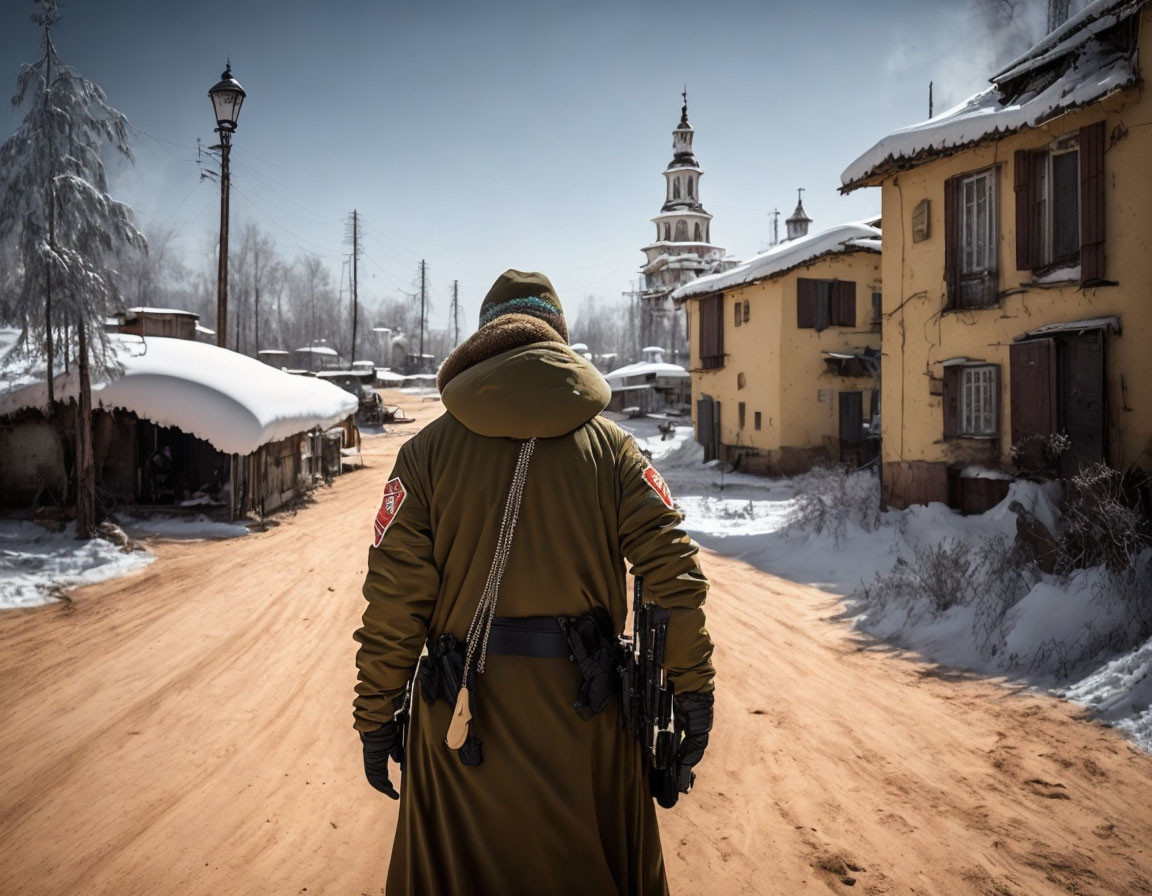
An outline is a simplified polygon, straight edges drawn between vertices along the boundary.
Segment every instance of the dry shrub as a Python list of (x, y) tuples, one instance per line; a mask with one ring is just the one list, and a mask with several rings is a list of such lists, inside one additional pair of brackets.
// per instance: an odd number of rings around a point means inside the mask
[(869, 533), (878, 527), (881, 519), (879, 478), (874, 470), (849, 471), (846, 466), (820, 466), (792, 479), (796, 500), (788, 519), (788, 527), (831, 536), (839, 546), (846, 538), (853, 523)]

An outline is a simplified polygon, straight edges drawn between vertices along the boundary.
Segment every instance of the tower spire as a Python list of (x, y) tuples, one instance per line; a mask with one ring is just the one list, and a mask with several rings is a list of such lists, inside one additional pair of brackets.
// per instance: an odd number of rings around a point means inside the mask
[(807, 235), (808, 227), (812, 220), (806, 213), (802, 204), (802, 194), (805, 188), (798, 188), (798, 203), (796, 208), (791, 217), (786, 220), (787, 236), (788, 241)]

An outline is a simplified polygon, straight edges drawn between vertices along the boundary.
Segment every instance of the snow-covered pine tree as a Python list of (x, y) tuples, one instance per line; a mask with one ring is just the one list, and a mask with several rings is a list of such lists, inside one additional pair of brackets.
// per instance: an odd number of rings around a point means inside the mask
[(75, 358), (79, 387), (76, 436), (77, 535), (89, 538), (94, 528), (95, 483), (91, 450), (91, 371), (103, 372), (115, 366), (103, 322), (119, 303), (116, 257), (127, 248), (145, 249), (144, 238), (134, 226), (129, 208), (108, 196), (102, 153), (109, 148), (131, 160), (126, 118), (108, 104), (103, 90), (60, 61), (50, 31), (60, 18), (57, 0), (36, 0), (32, 20), (43, 29), (42, 58), (21, 70), (12, 104), (27, 111), (16, 131), (0, 147), (0, 243), (8, 243), (15, 260), (2, 309), (21, 330), (23, 346), (44, 353), (51, 411), (58, 352)]

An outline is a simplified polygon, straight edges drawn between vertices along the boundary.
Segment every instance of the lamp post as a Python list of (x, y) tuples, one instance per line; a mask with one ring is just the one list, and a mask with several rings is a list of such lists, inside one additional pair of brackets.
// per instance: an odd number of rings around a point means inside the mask
[(233, 77), (229, 62), (219, 82), (207, 92), (212, 101), (218, 126), (215, 130), (220, 136), (220, 143), (212, 148), (221, 150), (221, 213), (218, 275), (217, 346), (226, 347), (227, 319), (229, 189), (230, 185), (229, 160), (231, 137), (237, 126), (237, 118), (246, 94), (242, 87)]

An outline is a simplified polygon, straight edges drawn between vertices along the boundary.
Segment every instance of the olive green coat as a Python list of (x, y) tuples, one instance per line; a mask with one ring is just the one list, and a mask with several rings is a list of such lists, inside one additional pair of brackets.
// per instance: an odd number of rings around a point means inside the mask
[[(665, 667), (678, 692), (712, 690), (711, 645), (702, 610), (707, 584), (696, 560), (697, 548), (678, 527), (681, 517), (643, 476), (648, 464), (629, 435), (600, 415), (610, 395), (606, 383), (590, 364), (558, 342), (538, 342), (498, 353), (457, 373), (442, 393), (447, 412), (402, 446), (392, 477), (401, 481), (405, 495), (378, 546), (370, 547), (364, 594), (368, 602), (359, 632), (356, 728), (370, 731), (391, 718), (425, 644), (446, 632), (464, 640), (488, 575), (506, 497), (522, 439), (537, 437), (496, 613), (505, 617), (576, 615), (602, 605), (622, 632), (629, 612), (624, 558), (645, 581), (646, 598), (672, 609)], [(647, 767), (634, 740), (619, 728), (617, 702), (586, 722), (571, 708), (580, 687), (577, 667), (566, 659), (490, 656), (476, 686), (471, 733), (483, 741), (483, 764), (467, 768), (444, 742), (452, 708), (413, 699), (414, 712), (387, 889), (388, 894), (658, 894), (667, 892), (655, 810), (647, 788)]]

